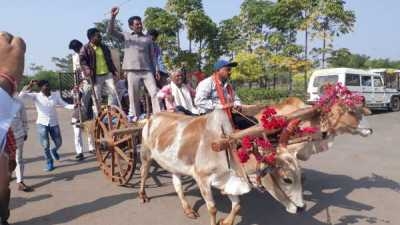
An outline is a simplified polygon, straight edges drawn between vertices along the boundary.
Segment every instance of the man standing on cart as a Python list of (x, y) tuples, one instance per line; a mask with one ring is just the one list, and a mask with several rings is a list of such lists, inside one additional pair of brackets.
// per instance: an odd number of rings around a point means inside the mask
[(136, 121), (140, 115), (140, 105), (139, 88), (140, 80), (143, 80), (146, 88), (151, 98), (153, 114), (160, 111), (160, 105), (157, 96), (157, 88), (155, 78), (158, 80), (160, 76), (160, 70), (155, 61), (154, 52), (155, 54), (153, 42), (150, 36), (143, 34), (143, 28), (141, 18), (137, 16), (130, 17), (128, 21), (129, 26), (132, 32), (120, 32), (115, 29), (115, 19), (119, 12), (119, 8), (114, 6), (111, 10), (111, 18), (108, 30), (109, 34), (121, 41), (124, 41), (125, 48), (124, 52), (123, 69), (126, 71), (128, 83), (129, 100), (130, 104), (128, 118), (130, 122)]
[(99, 103), (101, 106), (102, 100), (102, 89), (106, 86), (108, 90), (108, 105), (114, 104), (114, 105), (118, 104), (118, 98), (114, 81), (118, 79), (117, 71), (111, 57), (111, 53), (108, 47), (102, 43), (102, 39), (99, 30), (95, 28), (92, 28), (87, 31), (87, 36), (90, 42), (83, 46), (79, 53), (80, 61), (80, 65), (83, 72), (86, 77), (90, 77), (93, 85), (94, 91), (93, 95), (94, 97), (93, 101), (95, 105), (94, 110), (95, 115), (98, 115), (99, 111)]

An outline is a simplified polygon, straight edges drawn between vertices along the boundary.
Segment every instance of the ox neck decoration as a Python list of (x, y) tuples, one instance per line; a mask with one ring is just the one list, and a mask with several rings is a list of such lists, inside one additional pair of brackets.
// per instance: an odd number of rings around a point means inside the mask
[[(277, 150), (266, 136), (262, 137), (256, 137), (246, 136), (242, 138), (241, 147), (237, 150), (237, 154), (239, 159), (242, 164), (246, 163), (249, 159), (252, 153), (258, 164), (264, 163), (270, 167), (275, 167), (277, 152)], [(282, 130), (285, 128), (295, 129), (291, 132), (291, 136), (297, 137), (301, 137), (313, 134), (318, 131), (318, 128), (310, 127), (298, 128), (299, 121), (288, 122), (285, 118), (280, 116), (276, 116), (277, 113), (275, 109), (268, 106), (262, 113), (261, 121), (262, 125), (265, 130), (273, 130), (277, 129)], [(296, 126), (292, 128), (293, 122), (295, 122)]]
[(323, 88), (323, 93), (320, 97), (315, 106), (319, 108), (323, 113), (327, 113), (331, 111), (332, 106), (338, 103), (350, 109), (355, 109), (357, 104), (358, 105), (363, 104), (364, 100), (364, 97), (360, 95), (356, 94), (352, 92), (346, 87), (341, 84), (342, 83), (337, 83), (336, 85), (330, 84), (325, 85)]

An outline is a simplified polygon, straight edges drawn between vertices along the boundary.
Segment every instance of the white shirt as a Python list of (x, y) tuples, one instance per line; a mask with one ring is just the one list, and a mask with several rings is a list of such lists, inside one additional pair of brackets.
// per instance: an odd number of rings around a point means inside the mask
[(28, 123), (26, 111), (24, 104), (19, 97), (14, 97), (15, 101), (20, 105), (20, 108), (16, 114), (12, 122), (11, 126), (14, 133), (14, 136), (16, 140), (20, 139), (24, 137), (28, 134)]
[(58, 125), (58, 118), (56, 110), (56, 106), (58, 105), (63, 107), (67, 109), (74, 109), (74, 105), (70, 105), (61, 100), (60, 98), (54, 95), (50, 95), (49, 97), (45, 96), (42, 92), (36, 93), (31, 93), (25, 90), (22, 90), (19, 96), (22, 98), (31, 99), (35, 104), (36, 109), (38, 114), (36, 123), (39, 124), (47, 126), (54, 126)]
[[(221, 103), (216, 89), (216, 85), (213, 80), (212, 76), (210, 76), (199, 83), (196, 89), (195, 104), (199, 110), (200, 113), (207, 113), (217, 108), (221, 108), (223, 107)], [(227, 87), (229, 82), (225, 82), (223, 85), (223, 90), (225, 97), (230, 97), (228, 91)], [(234, 102), (234, 106), (240, 106), (241, 102), (238, 96), (235, 93), (235, 96), (233, 96)]]
[(16, 112), (19, 110), (20, 105), (16, 103), (12, 97), (6, 92), (1, 88), (0, 89), (0, 153), (4, 150), (6, 135)]
[(80, 62), (79, 55), (78, 53), (74, 53), (72, 56), (72, 61), (73, 71), (75, 71), (81, 68), (80, 66)]

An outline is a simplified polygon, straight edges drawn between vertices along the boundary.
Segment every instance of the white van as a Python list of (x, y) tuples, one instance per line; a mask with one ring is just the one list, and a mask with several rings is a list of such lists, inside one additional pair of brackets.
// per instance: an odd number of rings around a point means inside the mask
[(315, 70), (310, 78), (308, 85), (307, 92), (309, 96), (308, 102), (315, 102), (319, 97), (319, 91), (321, 86), (328, 83), (335, 84), (339, 82), (345, 85), (351, 91), (359, 93), (365, 97), (367, 106), (371, 108), (384, 108), (393, 111), (400, 111), (400, 93), (394, 89), (385, 88), (383, 80), (380, 74), (369, 72), (364, 70), (347, 68), (332, 68), (330, 69)]

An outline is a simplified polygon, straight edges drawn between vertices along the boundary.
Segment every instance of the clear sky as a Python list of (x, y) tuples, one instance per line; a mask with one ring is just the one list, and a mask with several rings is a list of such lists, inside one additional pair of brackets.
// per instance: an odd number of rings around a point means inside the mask
[[(0, 30), (8, 31), (25, 39), (27, 43), (27, 50), (26, 65), (33, 63), (44, 66), (49, 69), (55, 69), (50, 57), (63, 57), (70, 53), (68, 49), (68, 44), (71, 39), (76, 38), (84, 42), (88, 41), (85, 35), (87, 29), (93, 26), (93, 23), (108, 17), (107, 13), (112, 6), (124, 3), (121, 7), (119, 18), (124, 24), (124, 29), (128, 29), (126, 20), (131, 16), (136, 15), (143, 16), (144, 10), (148, 7), (164, 7), (166, 0), (160, 0), (118, 0), (21, 0), (0, 0), (1, 9), (0, 18)], [(381, 58), (400, 59), (399, 39), (400, 33), (396, 26), (400, 7), (400, 0), (347, 0), (346, 6), (356, 12), (357, 22), (353, 33), (335, 39), (334, 48), (344, 47), (348, 48), (353, 52)], [(203, 0), (205, 10), (210, 17), (216, 22), (229, 18), (238, 13), (242, 0)]]

